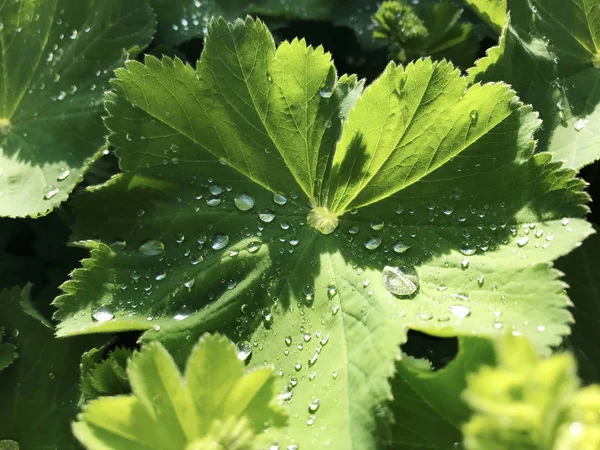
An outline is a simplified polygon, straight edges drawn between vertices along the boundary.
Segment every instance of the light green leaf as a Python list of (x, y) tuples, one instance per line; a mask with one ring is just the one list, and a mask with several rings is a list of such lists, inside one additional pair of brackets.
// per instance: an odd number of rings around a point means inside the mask
[(468, 5), (472, 7), (475, 12), (495, 31), (500, 34), (506, 23), (507, 13), (507, 7), (506, 0), (465, 0)]
[(192, 38), (204, 36), (211, 19), (221, 17), (232, 21), (238, 18), (244, 18), (247, 14), (269, 17), (289, 19), (322, 20), (332, 21), (337, 25), (346, 26), (354, 30), (360, 43), (367, 48), (375, 46), (371, 36), (372, 23), (371, 18), (378, 8), (377, 3), (369, 0), (353, 0), (352, 2), (323, 0), (296, 0), (292, 2), (276, 0), (258, 0), (251, 2), (243, 0), (149, 0), (156, 12), (158, 20), (156, 40), (160, 43), (177, 45)]
[(574, 323), (571, 328), (571, 335), (567, 338), (566, 346), (577, 358), (580, 377), (587, 383), (600, 382), (600, 349), (597, 343), (596, 331), (600, 325), (600, 286), (598, 278), (600, 271), (600, 236), (596, 234), (585, 241), (583, 245), (568, 255), (559, 259), (557, 263), (557, 268), (565, 273), (565, 280), (568, 285), (567, 291), (573, 303), (573, 309)]
[(18, 287), (0, 291), (0, 326), (4, 327), (7, 335), (18, 348), (19, 357), (8, 367), (0, 372), (0, 388), (2, 400), (0, 411), (0, 438), (18, 442), (19, 449), (26, 450), (55, 448), (64, 449), (74, 449), (78, 448), (70, 430), (70, 423), (76, 414), (80, 393), (78, 382), (78, 365), (82, 352), (99, 341), (97, 337), (60, 340), (53, 337), (53, 330), (25, 311), (24, 304), (28, 303), (31, 286), (27, 286), (22, 290)]
[(0, 215), (12, 217), (37, 216), (46, 214), (67, 198), (92, 162), (98, 156), (105, 141), (101, 118), (103, 110), (103, 93), (114, 68), (123, 64), (126, 49), (147, 46), (153, 34), (153, 14), (144, 0), (133, 0), (125, 4), (118, 0), (1, 0), (0, 5), (0, 78), (0, 166)]
[(394, 420), (382, 434), (381, 440), (390, 448), (398, 450), (411, 449), (449, 449), (462, 440), (461, 426), (470, 416), (470, 411), (461, 397), (467, 381), (466, 376), (484, 365), (494, 364), (494, 352), (490, 340), (474, 338), (461, 338), (459, 352), (453, 361), (447, 366), (434, 372), (427, 361), (415, 359), (406, 355), (397, 363), (395, 377), (391, 382), (394, 399), (390, 407)]
[(600, 444), (600, 419), (598, 412), (600, 405), (600, 386), (596, 385), (580, 389), (574, 358), (569, 354), (557, 354), (548, 359), (540, 359), (525, 338), (508, 335), (498, 342), (498, 363), (496, 367), (484, 367), (478, 373), (468, 375), (468, 386), (464, 394), (465, 399), (474, 411), (473, 418), (463, 426), (465, 449), (470, 450), (504, 450), (510, 448), (528, 449), (583, 450), (598, 448)]
[[(120, 70), (107, 106), (111, 115), (107, 120), (124, 171), (104, 185), (88, 189), (74, 202), (78, 218), (74, 238), (92, 254), (63, 286), (64, 294), (55, 300), (60, 336), (124, 330), (148, 330), (142, 340), (160, 339), (179, 363), (186, 360), (192, 343), (206, 331), (220, 330), (231, 335), (252, 367), (273, 363), (288, 382), (290, 422), (287, 441), (317, 449), (331, 441), (349, 449), (374, 449), (377, 430), (373, 411), (392, 396), (388, 382), (408, 327), (439, 336), (496, 336), (508, 330), (529, 336), (539, 352), (547, 353), (569, 330), (568, 300), (551, 262), (579, 244), (592, 230), (581, 217), (586, 211), (583, 183), (544, 154), (535, 155), (532, 134), (540, 124), (530, 107), (523, 106), (505, 84), (466, 86), (466, 81), (451, 65), (423, 60), (403, 68), (392, 65), (360, 96), (362, 84), (351, 77), (336, 78), (328, 55), (299, 41), (282, 44), (277, 51), (263, 23), (249, 19), (231, 24), (213, 21), (197, 71), (177, 60), (149, 58)], [(317, 399), (321, 405), (311, 414), (308, 406)]]
[(596, 87), (600, 78), (600, 7), (595, 0), (532, 0), (528, 2), (517, 0), (508, 0), (507, 4), (511, 19), (500, 49), (492, 52), (491, 56), (470, 70), (470, 77), (477, 81), (504, 81), (512, 85), (524, 102), (529, 103), (539, 112), (544, 124), (538, 135), (540, 150), (551, 152), (556, 160), (564, 160), (567, 167), (580, 168), (600, 158), (600, 141), (598, 104), (600, 100), (600, 90)]
[(116, 397), (103, 397), (87, 404), (73, 426), (74, 433), (85, 447), (91, 449), (192, 449), (225, 448), (253, 449), (255, 437), (263, 431), (265, 422), (272, 427), (281, 427), (285, 422), (285, 417), (274, 402), (277, 393), (274, 375), (269, 368), (263, 368), (244, 374), (244, 364), (237, 359), (235, 346), (223, 337), (205, 335), (191, 353), (184, 376), (180, 374), (173, 360), (160, 344), (152, 343), (144, 346), (141, 351), (133, 356), (128, 369), (133, 395)]

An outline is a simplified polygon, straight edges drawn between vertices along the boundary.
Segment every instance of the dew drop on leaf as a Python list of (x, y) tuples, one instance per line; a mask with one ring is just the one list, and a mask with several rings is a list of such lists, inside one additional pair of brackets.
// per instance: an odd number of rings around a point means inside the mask
[(527, 236), (525, 236), (517, 240), (517, 245), (520, 247), (524, 247), (529, 241), (529, 237)]
[(247, 361), (251, 355), (252, 353), (252, 348), (251, 344), (247, 341), (241, 341), (236, 344), (237, 350), (237, 358), (241, 361)]
[(393, 244), (393, 249), (396, 253), (401, 254), (406, 252), (410, 247), (407, 243), (401, 240), (398, 241)]
[(268, 223), (272, 222), (275, 218), (275, 215), (273, 211), (268, 209), (265, 209), (259, 213), (259, 219), (263, 222)]
[(582, 130), (586, 127), (589, 122), (589, 120), (588, 119), (580, 118), (576, 120), (573, 125), (573, 128), (578, 132)]
[(308, 409), (309, 413), (313, 414), (318, 410), (320, 405), (320, 401), (318, 399), (314, 399), (309, 405)]
[(369, 250), (374, 250), (378, 248), (381, 244), (381, 238), (377, 237), (370, 237), (365, 241), (364, 246)]
[(52, 199), (55, 195), (59, 193), (59, 188), (53, 185), (48, 185), (45, 189), (43, 199), (48, 200)]
[(382, 221), (377, 221), (375, 222), (371, 222), (371, 227), (374, 231), (378, 231), (382, 230), (384, 226), (384, 222)]
[(284, 195), (277, 193), (275, 193), (273, 197), (273, 201), (277, 204), (282, 206), (286, 204), (288, 200), (287, 199)]
[(469, 260), (465, 258), (461, 261), (461, 267), (464, 271), (465, 270), (469, 267)]
[(461, 253), (466, 256), (470, 256), (475, 254), (477, 250), (475, 246), (468, 242), (464, 242), (460, 249)]
[(214, 195), (220, 195), (223, 191), (223, 189), (218, 185), (212, 185), (209, 187), (209, 191)]
[(331, 89), (327, 87), (324, 87), (320, 89), (320, 93), (321, 97), (326, 98), (330, 98), (332, 95), (332, 91)]
[(471, 314), (471, 310), (466, 306), (462, 305), (451, 305), (449, 309), (452, 314), (457, 317), (462, 319), (467, 317)]
[(104, 305), (102, 305), (97, 308), (96, 308), (92, 314), (92, 319), (98, 322), (105, 322), (110, 320), (114, 318), (114, 313), (113, 313)]
[(166, 272), (162, 271), (160, 272), (159, 272), (155, 275), (155, 279), (156, 281), (160, 281), (165, 279), (167, 275), (166, 276)]
[(478, 111), (476, 110), (472, 110), (469, 115), (470, 119), (472, 123), (476, 123), (476, 122), (478, 118)]
[(414, 267), (410, 266), (385, 266), (382, 272), (382, 277), (384, 288), (394, 295), (403, 296), (411, 296), (416, 292), (419, 286), (419, 277)]
[(261, 248), (262, 244), (260, 241), (251, 241), (247, 246), (247, 251), (251, 253), (255, 253)]
[(70, 174), (70, 170), (66, 169), (67, 168), (62, 168), (57, 175), (57, 181), (62, 181), (66, 179)]
[(229, 236), (226, 234), (220, 233), (216, 233), (211, 239), (210, 244), (212, 249), (214, 250), (218, 250), (222, 249), (228, 245), (229, 241)]
[(327, 288), (327, 295), (330, 300), (337, 294), (337, 290), (335, 286), (333, 285), (329, 285)]
[(237, 208), (241, 211), (247, 211), (253, 208), (255, 204), (254, 198), (248, 194), (242, 193), (234, 197), (234, 203)]
[(139, 250), (141, 253), (147, 256), (155, 256), (160, 255), (164, 253), (165, 247), (163, 242), (157, 239), (152, 239), (145, 241), (140, 245)]
[(485, 284), (484, 283), (485, 278), (483, 274), (480, 274), (478, 277), (477, 282), (479, 287), (481, 287)]

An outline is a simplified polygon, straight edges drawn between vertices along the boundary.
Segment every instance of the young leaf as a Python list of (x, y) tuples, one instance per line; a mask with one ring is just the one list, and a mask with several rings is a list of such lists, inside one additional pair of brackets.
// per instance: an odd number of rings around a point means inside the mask
[(470, 410), (460, 396), (466, 387), (467, 375), (477, 370), (483, 365), (490, 365), (494, 363), (494, 351), (490, 341), (486, 339), (472, 338), (461, 338), (458, 356), (447, 366), (434, 372), (427, 361), (419, 360), (406, 356), (396, 364), (396, 374), (391, 382), (394, 399), (390, 406), (394, 420), (381, 435), (381, 440), (385, 442), (387, 448), (398, 450), (419, 448), (424, 449), (451, 449), (462, 440), (461, 426), (470, 416)]
[(275, 378), (270, 369), (264, 368), (244, 374), (244, 364), (237, 357), (234, 345), (223, 337), (205, 335), (191, 353), (184, 376), (180, 374), (174, 362), (165, 349), (158, 343), (147, 344), (131, 360), (128, 370), (133, 396), (103, 397), (87, 404), (73, 427), (74, 433), (87, 449), (179, 449), (232, 448), (243, 450), (254, 448), (255, 437), (264, 430), (265, 423), (276, 428), (285, 424), (285, 417), (280, 409), (274, 402), (277, 392)]
[[(221, 20), (211, 23), (203, 55), (196, 71), (178, 60), (146, 58), (145, 64), (130, 62), (113, 83), (115, 93), (109, 97), (107, 123), (124, 172), (102, 186), (91, 188), (77, 199), (75, 236), (92, 254), (63, 286), (64, 294), (55, 300), (61, 335), (128, 330), (149, 330), (144, 340), (161, 339), (178, 361), (185, 360), (191, 342), (206, 331), (221, 329), (231, 334), (252, 366), (270, 361), (290, 380), (291, 438), (308, 447), (335, 440), (342, 448), (371, 449), (375, 444), (375, 417), (367, 413), (391, 397), (388, 381), (407, 327), (440, 336), (494, 336), (510, 330), (530, 337), (539, 351), (547, 353), (569, 330), (568, 298), (550, 262), (571, 250), (590, 233), (590, 224), (578, 218), (586, 212), (583, 183), (544, 154), (535, 155), (531, 136), (539, 123), (531, 108), (522, 105), (505, 84), (471, 86), (450, 64), (422, 60), (403, 68), (392, 65), (361, 95), (362, 83), (347, 75), (337, 79), (329, 55), (298, 40), (276, 47), (262, 22), (249, 19), (228, 24)], [(321, 405), (315, 415), (307, 407), (316, 399)], [(310, 435), (305, 434), (307, 420), (316, 425)]]
[(17, 287), (0, 291), (0, 324), (18, 348), (19, 357), (8, 367), (0, 372), (0, 381), (2, 404), (0, 411), (0, 438), (17, 442), (19, 447), (10, 447), (24, 450), (46, 448), (75, 448), (76, 442), (69, 429), (70, 423), (75, 416), (80, 395), (78, 383), (78, 364), (83, 351), (98, 342), (98, 338), (78, 338), (63, 340), (54, 339), (53, 331), (27, 311), (31, 286), (21, 289)]
[(93, 349), (85, 353), (82, 357), (80, 368), (81, 374), (81, 382), (82, 392), (85, 399), (89, 400), (100, 396), (126, 394), (130, 393), (130, 386), (126, 371), (128, 361), (133, 351), (123, 348), (118, 348), (113, 351), (103, 360), (104, 349)]
[(600, 8), (595, 0), (556, 0), (524, 2), (520, 0), (508, 0), (507, 4), (511, 17), (511, 23), (506, 25), (505, 37), (500, 44), (501, 49), (493, 51), (491, 57), (486, 58), (469, 72), (472, 79), (478, 81), (501, 80), (511, 84), (524, 101), (531, 104), (539, 113), (545, 124), (538, 134), (541, 150), (550, 151), (556, 160), (564, 160), (567, 167), (580, 168), (600, 158), (600, 132), (598, 126), (598, 104), (600, 100), (600, 91), (594, 88), (600, 76)]
[(463, 427), (465, 449), (470, 450), (503, 450), (508, 448), (565, 450), (570, 449), (592, 449), (600, 446), (600, 386), (595, 385), (580, 389), (574, 358), (569, 354), (559, 354), (544, 360), (537, 356), (526, 339), (507, 335), (498, 344), (498, 365), (494, 367), (485, 367), (475, 374), (468, 375), (468, 386), (463, 396), (474, 411), (473, 418)]
[(19, 0), (1, 2), (0, 7), (0, 42), (2, 49), (0, 60), (0, 71), (3, 75), (0, 84), (0, 164), (2, 168), (0, 179), (0, 215), (12, 217), (37, 216), (46, 214), (67, 198), (86, 170), (98, 155), (105, 140), (101, 120), (103, 96), (113, 69), (123, 64), (126, 50), (147, 46), (153, 34), (153, 14), (144, 0), (132, 0), (125, 4), (118, 0)]
[(361, 44), (366, 47), (373, 47), (373, 41), (369, 31), (372, 26), (371, 18), (378, 8), (377, 3), (369, 0), (354, 0), (350, 2), (341, 1), (337, 2), (318, 0), (296, 0), (292, 2), (286, 2), (278, 0), (258, 0), (251, 2), (244, 0), (149, 0), (156, 13), (158, 21), (156, 41), (163, 44), (172, 45), (177, 45), (192, 38), (204, 36), (211, 19), (221, 17), (232, 21), (238, 18), (244, 18), (247, 14), (278, 18), (314, 20), (326, 20), (331, 21), (338, 25), (354, 29)]

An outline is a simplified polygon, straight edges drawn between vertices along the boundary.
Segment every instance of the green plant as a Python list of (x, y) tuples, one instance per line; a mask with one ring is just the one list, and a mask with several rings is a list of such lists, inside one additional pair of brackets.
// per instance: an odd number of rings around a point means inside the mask
[[(599, 151), (588, 141), (579, 164), (555, 159), (562, 150), (553, 137), (563, 132), (531, 93), (550, 90), (549, 74), (513, 74), (513, 61), (528, 53), (531, 64), (539, 64), (532, 42), (521, 37), (529, 26), (519, 21), (522, 4), (469, 1), (477, 16), (445, 1), (419, 5), (385, 1), (375, 16), (375, 36), (391, 42), (392, 56), (404, 63), (389, 62), (371, 83), (354, 75), (339, 74), (331, 54), (303, 39), (276, 41), (262, 20), (231, 18), (255, 11), (271, 18), (329, 18), (345, 7), (337, 2), (256, 2), (249, 5), (152, 0), (159, 31), (153, 47), (144, 53), (156, 25), (153, 9), (145, 1), (0, 0), (2, 61), (16, 61), (14, 71), (1, 64), (5, 78), (1, 158), (5, 193), (0, 199), (0, 214), (33, 217), (55, 210), (47, 219), (1, 222), (0, 387), (6, 408), (0, 408), (0, 448), (78, 448), (92, 449), (445, 449), (463, 445), (467, 448), (594, 448), (597, 446), (597, 387), (580, 388), (571, 353), (550, 356), (562, 344), (574, 351), (586, 382), (597, 380), (594, 326), (583, 310), (597, 311), (593, 276), (577, 278), (596, 263), (586, 259), (594, 230), (588, 219), (590, 195), (575, 170), (597, 158)], [(22, 120), (42, 79), (71, 80), (76, 90), (53, 100), (60, 107), (55, 118)], [(464, 16), (500, 34), (498, 44), (464, 74), (442, 55), (467, 68), (458, 51), (476, 27), (458, 20)], [(458, 338), (458, 354), (440, 357), (437, 349), (417, 354), (408, 351), (421, 332), (438, 344), (443, 338)], [(559, 18), (554, 0), (536, 2), (546, 27), (582, 14), (573, 0)], [(39, 180), (54, 177), (55, 166), (77, 159), (92, 158), (79, 165), (65, 166), (67, 184), (38, 193)], [(27, 137), (50, 136), (54, 166), (44, 161), (50, 156), (29, 142), (30, 162), (18, 157)], [(185, 45), (172, 51), (166, 46), (195, 36), (205, 36), (198, 63), (185, 62), (191, 58)], [(587, 7), (589, 36), (597, 36), (595, 16), (600, 8)], [(576, 69), (593, 78), (594, 51)], [(61, 205), (94, 160), (92, 175)], [(585, 423), (587, 429), (573, 441), (569, 423)], [(26, 49), (39, 63), (32, 69), (18, 58)], [(539, 84), (534, 91), (523, 88), (522, 78)], [(69, 231), (73, 248), (67, 251), (62, 233)], [(585, 116), (592, 132), (596, 128), (594, 115)], [(568, 294), (565, 279), (576, 281)]]

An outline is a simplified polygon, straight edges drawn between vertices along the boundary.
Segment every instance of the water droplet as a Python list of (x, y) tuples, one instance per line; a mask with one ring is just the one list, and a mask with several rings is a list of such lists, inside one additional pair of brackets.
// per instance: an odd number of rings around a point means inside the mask
[(431, 314), (427, 313), (421, 313), (417, 316), (420, 320), (427, 321), (428, 321), (432, 319), (433, 317)]
[(259, 213), (259, 219), (263, 222), (268, 223), (272, 222), (275, 218), (275, 215), (273, 211), (268, 209), (265, 209)]
[(195, 282), (195, 279), (193, 278), (187, 278), (184, 282), (184, 286), (190, 289), (194, 286)]
[(502, 329), (503, 327), (503, 323), (501, 322), (495, 322), (493, 325), (494, 328), (498, 329)]
[(319, 357), (319, 353), (315, 353), (314, 355), (309, 358), (308, 362), (308, 366), (311, 367), (315, 364)]
[(406, 252), (410, 247), (407, 243), (401, 240), (398, 241), (393, 244), (393, 249), (396, 253), (401, 254)]
[(464, 271), (465, 270), (469, 267), (469, 260), (465, 258), (461, 261), (461, 267)]
[(273, 201), (277, 204), (282, 206), (286, 204), (288, 200), (287, 199), (284, 195), (277, 193), (275, 193), (273, 197)]
[(470, 256), (475, 254), (477, 250), (478, 249), (469, 242), (464, 242), (460, 249), (461, 253), (466, 256)]
[(331, 89), (327, 87), (324, 87), (320, 89), (320, 93), (321, 97), (326, 98), (330, 98), (332, 95), (332, 91)]
[(159, 272), (155, 275), (155, 279), (156, 281), (160, 281), (165, 279), (167, 275), (166, 272), (162, 271), (160, 272)]
[(564, 218), (561, 220), (561, 224), (564, 226), (568, 225), (569, 224), (569, 220), (568, 218)]
[(180, 244), (184, 242), (185, 238), (185, 235), (183, 233), (179, 233), (176, 238), (176, 242)]
[(114, 318), (114, 313), (109, 310), (105, 305), (102, 305), (95, 309), (95, 310), (92, 314), (92, 319), (98, 322), (105, 322), (110, 320)]
[(481, 287), (483, 286), (485, 278), (483, 274), (480, 274), (477, 280), (478, 286)]
[(517, 240), (517, 245), (520, 247), (524, 247), (529, 242), (529, 238), (528, 236), (524, 236)]
[(578, 132), (582, 130), (586, 127), (589, 122), (589, 120), (584, 118), (580, 118), (576, 120), (573, 125), (573, 128)]
[(442, 211), (444, 215), (452, 215), (453, 211), (453, 208), (450, 206), (445, 206)]
[(70, 174), (70, 170), (66, 169), (67, 168), (62, 168), (57, 175), (57, 181), (62, 181), (66, 179)]
[(476, 110), (472, 110), (469, 114), (470, 119), (472, 123), (475, 123), (477, 121), (478, 117), (478, 111)]
[(226, 234), (221, 233), (217, 233), (211, 238), (210, 245), (213, 250), (218, 250), (222, 249), (228, 245), (229, 241), (229, 236)]
[(261, 248), (262, 244), (260, 241), (251, 241), (247, 246), (247, 251), (251, 253), (255, 253)]
[(237, 350), (237, 358), (241, 361), (247, 361), (251, 355), (252, 353), (252, 348), (251, 344), (247, 341), (241, 341), (236, 344)]
[(419, 286), (419, 277), (414, 267), (410, 266), (403, 266), (397, 267), (389, 266), (385, 266), (382, 272), (382, 276), (384, 288), (394, 295), (403, 296), (411, 296), (416, 292)]
[(302, 293), (305, 301), (311, 303), (314, 299), (314, 289), (312, 286), (308, 285), (303, 288)]
[(541, 332), (545, 331), (546, 327), (543, 325), (541, 325), (536, 328), (537, 330), (537, 331)]
[(463, 305), (451, 305), (449, 309), (451, 313), (457, 317), (462, 319), (467, 317), (471, 314), (471, 310), (467, 307)]
[(221, 198), (217, 197), (206, 198), (206, 202), (208, 206), (215, 207), (220, 205), (222, 201)]
[(369, 250), (374, 250), (378, 248), (381, 244), (381, 238), (372, 236), (367, 239), (364, 244), (365, 248)]
[(248, 194), (242, 193), (234, 197), (234, 203), (237, 208), (242, 211), (247, 211), (253, 208), (255, 204), (254, 198)]
[(292, 338), (291, 336), (287, 336), (285, 339), (285, 343), (287, 347), (291, 346), (292, 342)]
[(223, 191), (223, 189), (218, 185), (212, 185), (209, 187), (209, 191), (214, 195), (220, 195)]
[(383, 229), (385, 223), (382, 221), (379, 221), (375, 222), (371, 222), (371, 228), (376, 231), (379, 231)]
[(160, 331), (161, 328), (160, 325), (154, 325), (153, 328), (153, 330), (157, 332)]
[(154, 256), (163, 254), (165, 250), (165, 247), (163, 242), (157, 239), (151, 239), (143, 242), (139, 247), (139, 251), (143, 254), (147, 256)]
[(42, 197), (46, 200), (52, 199), (55, 195), (59, 193), (59, 188), (53, 185), (49, 185), (45, 188), (44, 193), (44, 197)]
[(557, 102), (556, 106), (559, 111), (563, 111), (564, 109), (564, 104), (560, 101), (558, 102)]
[(309, 405), (308, 409), (309, 413), (313, 414), (318, 410), (320, 405), (320, 401), (318, 399), (314, 399)]
[(357, 226), (355, 225), (350, 227), (349, 226), (348, 232), (349, 234), (354, 235), (358, 234), (360, 230), (361, 229)]

